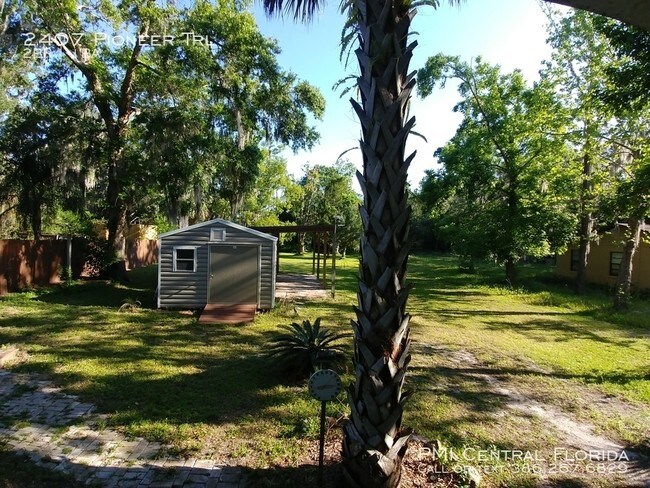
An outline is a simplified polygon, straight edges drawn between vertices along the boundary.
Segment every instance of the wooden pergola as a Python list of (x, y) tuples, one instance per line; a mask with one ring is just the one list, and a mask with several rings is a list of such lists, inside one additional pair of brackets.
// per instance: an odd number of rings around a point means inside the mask
[[(331, 289), (332, 297), (335, 297), (336, 261), (337, 235), (337, 224), (320, 224), (318, 225), (267, 226), (252, 227), (253, 229), (278, 237), (282, 234), (292, 233), (297, 234), (302, 233), (311, 234), (313, 246), (312, 253), (312, 273), (316, 275), (317, 280), (321, 281), (325, 287), (327, 283), (327, 271), (328, 259), (330, 256), (329, 245), (331, 242), (332, 248), (330, 263), (330, 271)], [(280, 260), (279, 253), (279, 244), (277, 248), (276, 271), (278, 273)]]

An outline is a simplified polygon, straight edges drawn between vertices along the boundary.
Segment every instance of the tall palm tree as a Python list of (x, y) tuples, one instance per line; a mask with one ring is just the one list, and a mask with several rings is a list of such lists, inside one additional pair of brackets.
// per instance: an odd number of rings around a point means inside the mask
[[(409, 315), (405, 310), (410, 288), (405, 282), (409, 245), (409, 219), (411, 210), (407, 203), (406, 181), (408, 168), (415, 154), (405, 157), (406, 139), (415, 122), (414, 118), (407, 119), (407, 108), (411, 92), (415, 85), (415, 73), (408, 73), (409, 64), (416, 42), (409, 40), (410, 25), (415, 13), (414, 6), (418, 4), (439, 5), (438, 0), (415, 2), (408, 0), (350, 0), (342, 2), (348, 21), (348, 30), (358, 42), (356, 53), (360, 71), (357, 81), (361, 102), (351, 101), (361, 123), (362, 133), (360, 143), (363, 159), (363, 173), (357, 173), (364, 197), (360, 211), (362, 219), (361, 260), (358, 288), (358, 307), (353, 307), (358, 320), (352, 322), (354, 333), (354, 361), (356, 380), (349, 392), (351, 415), (346, 425), (343, 449), (344, 475), (352, 487), (396, 487), (400, 482), (402, 461), (409, 436), (401, 427), (404, 403), (409, 395), (402, 390), (410, 357)], [(284, 10), (303, 20), (309, 19), (320, 7), (322, 0), (263, 0), (267, 14), (274, 14)]]

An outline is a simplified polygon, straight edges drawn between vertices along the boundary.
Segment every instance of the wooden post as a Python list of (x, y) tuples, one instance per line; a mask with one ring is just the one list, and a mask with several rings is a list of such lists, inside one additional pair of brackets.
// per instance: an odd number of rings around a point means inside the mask
[(316, 270), (316, 233), (312, 232), (311, 238), (312, 250), (312, 274), (315, 274)]
[(279, 239), (276, 242), (276, 277), (278, 273), (279, 275), (280, 265), (280, 234), (279, 232), (273, 235)]
[(319, 232), (317, 235), (317, 259), (316, 276), (318, 281), (320, 278), (320, 256), (321, 248), (320, 250), (321, 240), (321, 236)]
[(321, 487), (323, 486), (324, 458), (324, 453), (326, 418), (326, 401), (321, 401), (320, 426), (319, 449), (319, 461), (318, 482), (318, 486)]
[(334, 227), (332, 243), (332, 261), (331, 284), (331, 290), (332, 298), (335, 298), (335, 288), (336, 266), (337, 244), (337, 220), (335, 217), (334, 223)]
[(324, 232), (323, 247), (323, 285), (325, 288), (326, 284), (326, 277), (327, 261), (328, 249), (327, 240), (328, 234)]

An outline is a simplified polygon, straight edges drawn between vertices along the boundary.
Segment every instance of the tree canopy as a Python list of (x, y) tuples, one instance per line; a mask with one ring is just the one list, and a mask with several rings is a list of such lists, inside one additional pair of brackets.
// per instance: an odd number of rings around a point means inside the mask
[[(200, 1), (184, 6), (147, 0), (66, 3), (28, 0), (3, 4), (2, 23), (5, 32), (15, 23), (20, 26), (17, 38), (2, 48), (20, 54), (14, 58), (30, 68), (28, 79), (40, 78), (39, 97), (32, 94), (36, 88), (10, 81), (18, 63), (4, 57), (0, 63), (0, 83), (10, 84), (11, 103), (2, 105), (12, 122), (0, 127), (5, 142), (4, 156), (8, 162), (21, 160), (17, 145), (9, 143), (19, 137), (19, 127), (32, 126), (38, 113), (47, 119), (45, 98), (58, 99), (61, 106), (83, 105), (83, 123), (65, 124), (66, 134), (78, 141), (93, 127), (92, 148), (66, 145), (66, 161), (83, 160), (92, 177), (82, 183), (86, 207), (82, 215), (106, 221), (112, 248), (119, 254), (121, 233), (129, 222), (156, 222), (173, 227), (216, 216), (240, 220), (257, 220), (244, 205), (256, 192), (260, 178), (272, 162), (278, 147), (287, 146), (294, 150), (310, 148), (319, 138), (313, 122), (324, 113), (324, 98), (316, 88), (281, 67), (276, 59), (279, 51), (276, 42), (261, 35), (246, 2), (227, 0), (216, 2)], [(49, 151), (65, 142), (58, 132), (49, 129), (38, 136)], [(60, 198), (60, 190), (53, 188), (46, 207), (75, 210)], [(5, 192), (7, 206), (19, 192)], [(63, 117), (63, 110), (55, 109), (51, 121)], [(33, 111), (22, 126), (15, 121)], [(28, 93), (21, 99), (17, 94), (26, 88)], [(40, 236), (40, 224), (32, 231)], [(94, 152), (90, 159), (85, 150)]]
[(514, 263), (527, 256), (543, 256), (564, 250), (571, 243), (579, 248), (576, 289), (580, 294), (585, 291), (587, 265), (591, 244), (605, 229), (620, 225), (626, 236), (624, 257), (616, 286), (617, 306), (629, 299), (632, 258), (639, 242), (639, 231), (650, 213), (646, 205), (650, 189), (645, 179), (650, 123), (647, 100), (647, 32), (582, 11), (572, 11), (561, 14), (549, 8), (549, 44), (553, 49), (550, 59), (543, 64), (539, 81), (529, 84), (519, 72), (506, 73), (478, 58), (468, 63), (456, 57), (441, 54), (431, 57), (418, 73), (418, 91), (425, 97), (450, 80), (457, 83), (461, 99), (453, 109), (464, 116), (453, 138), (435, 153), (441, 167), (428, 170), (420, 186), (418, 197), (431, 225), (451, 243), (452, 248), (470, 268), (475, 259), (488, 257), (505, 264), (508, 281), (514, 280)]
[(529, 87), (520, 72), (502, 73), (498, 67), (490, 65), (478, 58), (471, 65), (453, 57), (439, 55), (429, 59), (418, 74), (420, 94), (428, 95), (436, 85), (444, 85), (447, 80), (456, 79), (461, 100), (454, 109), (463, 115), (463, 120), (454, 137), (436, 153), (443, 167), (439, 173), (430, 172), (423, 186), (434, 205), (448, 199), (446, 228), (455, 250), (470, 260), (489, 256), (506, 265), (508, 280), (515, 281), (514, 264), (525, 255), (543, 256), (565, 245), (573, 223), (563, 189), (567, 183), (566, 148), (563, 142), (553, 135), (563, 130), (564, 120), (556, 115), (560, 112), (551, 90), (542, 82)]

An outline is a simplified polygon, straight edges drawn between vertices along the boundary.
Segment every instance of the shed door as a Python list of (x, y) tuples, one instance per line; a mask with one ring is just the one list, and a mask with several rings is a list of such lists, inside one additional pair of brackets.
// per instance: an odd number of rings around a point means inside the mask
[(243, 245), (220, 245), (210, 247), (209, 302), (227, 304), (258, 303), (259, 273), (258, 257), (259, 253), (257, 246)]

